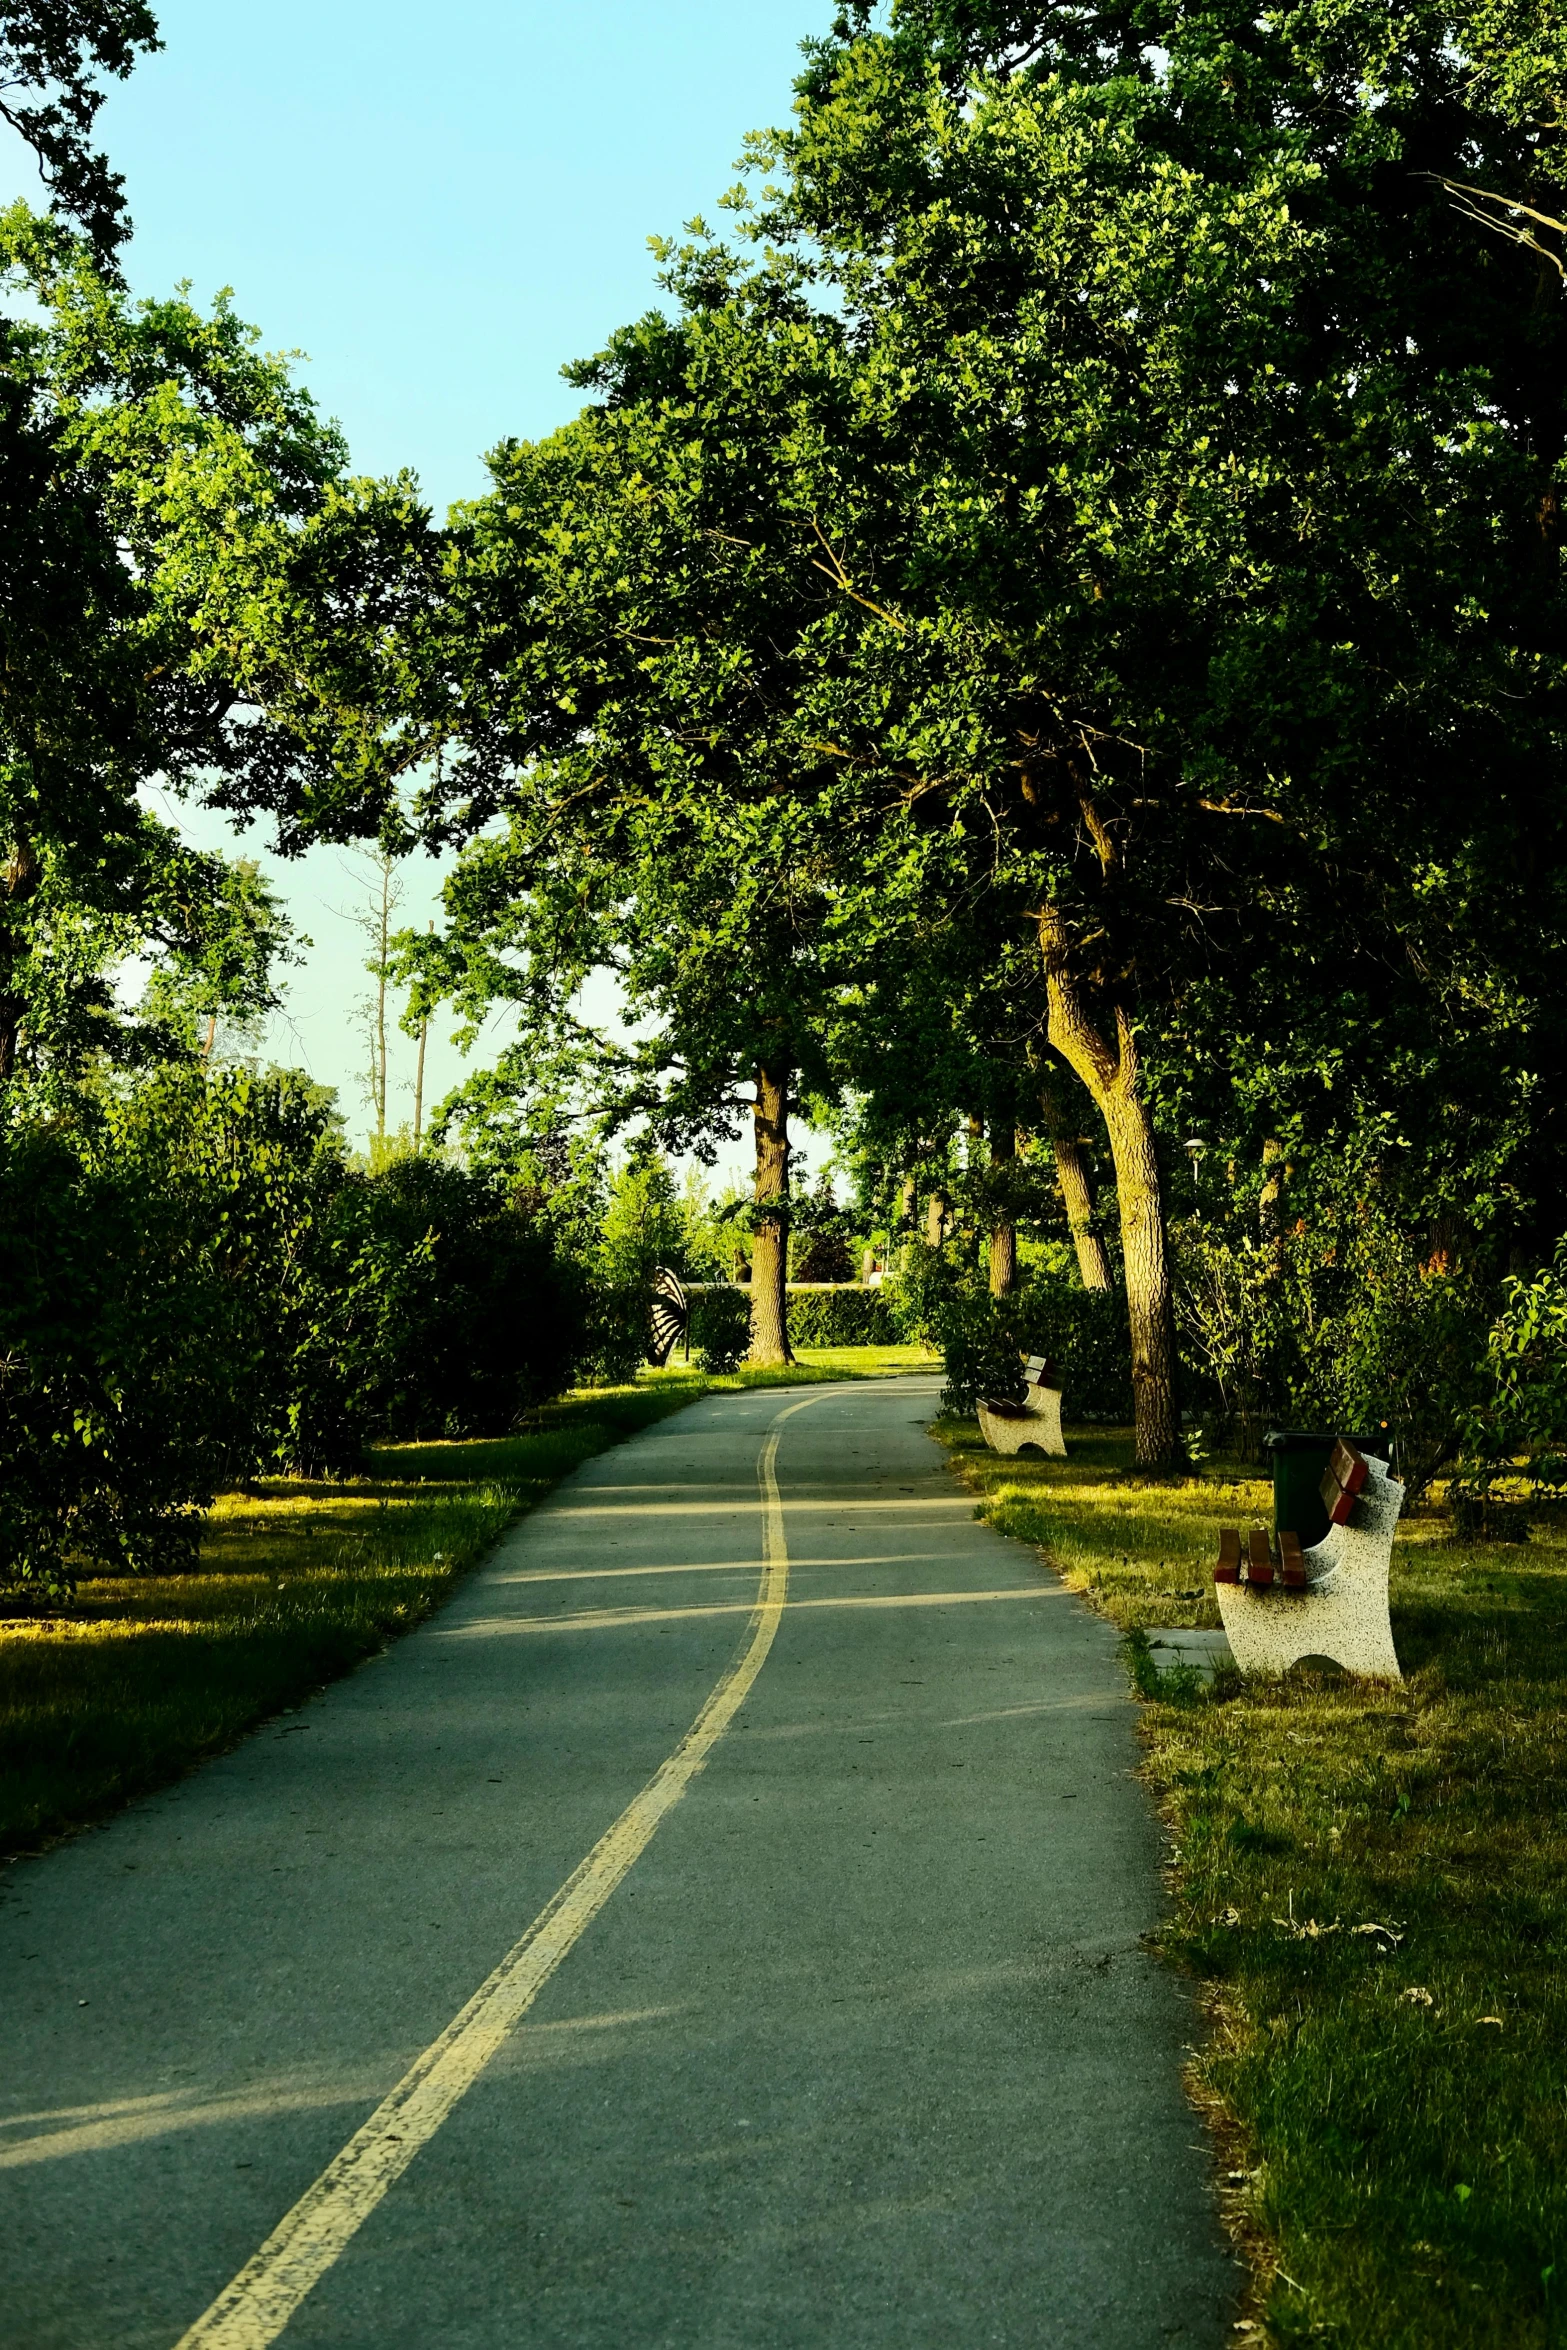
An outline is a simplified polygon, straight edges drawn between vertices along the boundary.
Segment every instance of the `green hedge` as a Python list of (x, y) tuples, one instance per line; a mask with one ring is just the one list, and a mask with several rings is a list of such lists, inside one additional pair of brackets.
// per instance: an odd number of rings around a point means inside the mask
[(949, 1299), (938, 1314), (938, 1338), (948, 1373), (943, 1408), (961, 1415), (971, 1415), (980, 1392), (1005, 1399), (1020, 1355), (1043, 1354), (1060, 1367), (1063, 1383), (1063, 1416), (1068, 1420), (1125, 1423), (1132, 1415), (1129, 1341), (1124, 1297), (1117, 1291), (1087, 1291), (1062, 1284), (1037, 1282), (1000, 1301), (985, 1296)]
[(901, 1335), (882, 1291), (848, 1288), (823, 1290), (816, 1294), (790, 1289), (786, 1304), (792, 1345), (816, 1348), (895, 1344)]

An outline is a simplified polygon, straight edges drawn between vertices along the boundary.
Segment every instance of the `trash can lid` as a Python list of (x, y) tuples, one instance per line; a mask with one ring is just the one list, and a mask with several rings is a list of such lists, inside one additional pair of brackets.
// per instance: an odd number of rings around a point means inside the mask
[(1330, 1451), (1335, 1443), (1342, 1440), (1383, 1459), (1388, 1458), (1390, 1435), (1387, 1425), (1363, 1432), (1340, 1429), (1324, 1431), (1269, 1429), (1263, 1437), (1264, 1449), (1276, 1452), (1317, 1450)]

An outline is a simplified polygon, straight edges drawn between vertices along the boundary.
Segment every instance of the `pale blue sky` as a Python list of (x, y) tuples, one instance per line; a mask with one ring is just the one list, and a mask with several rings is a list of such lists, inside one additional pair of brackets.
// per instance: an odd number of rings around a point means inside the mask
[[(126, 269), (136, 291), (156, 292), (185, 277), (203, 300), (226, 284), (269, 348), (308, 352), (303, 378), (347, 433), (356, 470), (415, 469), (436, 510), (483, 488), (482, 452), (506, 433), (534, 437), (566, 419), (578, 402), (557, 372), (657, 297), (647, 239), (716, 209), (748, 129), (787, 118), (800, 38), (828, 23), (829, 0), (665, 0), (655, 9), (621, 0), (451, 0), (441, 9), (383, 0), (156, 0), (166, 47), (111, 93), (99, 121), (136, 221)], [(350, 1007), (365, 991), (359, 939), (341, 913), (357, 889), (342, 852), (319, 850), (292, 866), (265, 859), (315, 946), (268, 1047), (337, 1087), (353, 1133), (366, 1123)], [(432, 1040), (426, 1102), (445, 1091), (462, 1065), (444, 1038)], [(434, 903), (434, 874), (421, 861), (409, 872), (404, 916), (420, 920)], [(0, 151), (6, 193), (37, 194), (36, 174), (15, 144)], [(404, 1044), (394, 1121), (411, 1105), (412, 1046)], [(207, 821), (190, 829), (228, 847), (233, 835)]]

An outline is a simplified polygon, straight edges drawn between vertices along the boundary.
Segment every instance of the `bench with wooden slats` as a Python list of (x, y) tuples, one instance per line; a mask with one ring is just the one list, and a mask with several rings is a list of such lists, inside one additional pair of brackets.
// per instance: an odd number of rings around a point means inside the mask
[(1221, 1529), (1218, 1561), (1214, 1573), (1215, 1584), (1245, 1584), (1260, 1591), (1277, 1588), (1286, 1593), (1304, 1591), (1307, 1586), (1303, 1549), (1295, 1533), (1281, 1530), (1275, 1550), (1264, 1527), (1252, 1527), (1244, 1537), (1238, 1529)]
[(1028, 1357), (1024, 1372), (1025, 1382), (1028, 1386), (1047, 1388), (1060, 1391), (1064, 1385), (1058, 1366), (1048, 1358), (1038, 1355)]

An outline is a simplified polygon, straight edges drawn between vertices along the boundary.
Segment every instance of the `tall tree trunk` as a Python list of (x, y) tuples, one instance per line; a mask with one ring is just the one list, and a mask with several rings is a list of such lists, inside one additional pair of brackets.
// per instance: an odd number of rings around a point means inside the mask
[[(989, 1247), (989, 1286), (991, 1295), (998, 1298), (1011, 1294), (1017, 1283), (1017, 1241), (1015, 1224), (1003, 1217), (992, 1226)], [(1017, 1151), (1016, 1129), (1009, 1123), (993, 1129), (991, 1144), (991, 1159), (993, 1168), (1015, 1159)]]
[(1092, 1012), (1070, 968), (1064, 926), (1053, 906), (1040, 913), (1040, 942), (1046, 970), (1049, 1041), (1082, 1079), (1104, 1120), (1116, 1176), (1128, 1306), (1138, 1467), (1162, 1472), (1179, 1466), (1183, 1458), (1175, 1393), (1176, 1357), (1172, 1289), (1163, 1202), (1152, 1121), (1140, 1094), (1137, 1045), (1124, 1004), (1110, 1003), (1104, 1013), (1114, 1023), (1112, 1043), (1104, 1017)]
[(1052, 1089), (1045, 1087), (1041, 1094), (1041, 1105), (1051, 1142), (1057, 1177), (1084, 1289), (1107, 1290), (1112, 1286), (1107, 1255), (1095, 1224), (1092, 1188), (1079, 1140), (1064, 1118)]
[[(0, 1084), (8, 1083), (15, 1075), (25, 1004), (25, 995), (13, 984), (14, 967), (21, 958), (21, 944), (8, 929), (0, 937)], [(41, 869), (37, 851), (27, 833), (20, 828), (3, 871), (4, 894), (8, 907), (19, 907), (34, 895), (41, 881)]]
[(916, 1222), (917, 1184), (916, 1176), (911, 1171), (902, 1177), (899, 1190), (896, 1227), (898, 1231), (912, 1230)]
[(788, 1339), (786, 1295), (789, 1191), (788, 1086), (791, 1073), (787, 1066), (758, 1066), (755, 1077), (754, 1131), (755, 1145), (754, 1199), (759, 1212), (754, 1229), (751, 1265), (751, 1334), (748, 1361), (754, 1365), (788, 1364), (794, 1360)]
[(392, 859), (388, 853), (382, 850), (377, 942), (374, 1055), (375, 1065), (373, 1085), (377, 1143), (384, 1145), (388, 1102), (388, 1058), (386, 1023), (387, 965), (391, 900)]
[(948, 1196), (941, 1188), (932, 1189), (927, 1201), (925, 1233), (926, 1244), (932, 1248), (939, 1248), (944, 1241), (949, 1204)]

